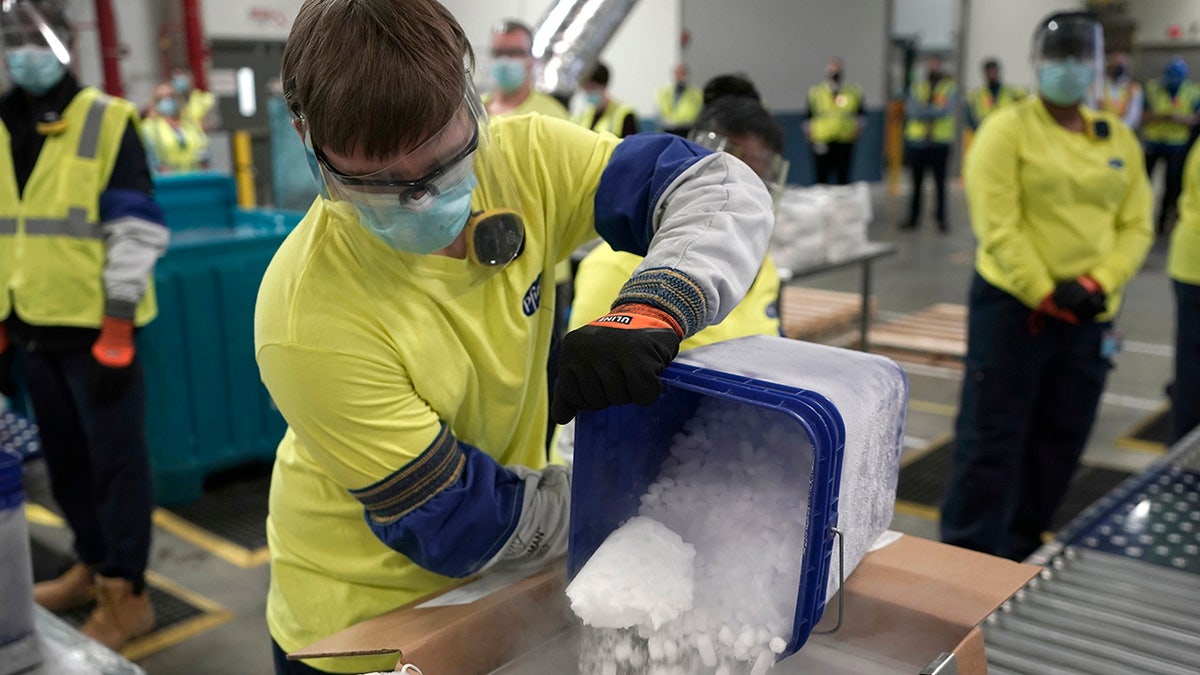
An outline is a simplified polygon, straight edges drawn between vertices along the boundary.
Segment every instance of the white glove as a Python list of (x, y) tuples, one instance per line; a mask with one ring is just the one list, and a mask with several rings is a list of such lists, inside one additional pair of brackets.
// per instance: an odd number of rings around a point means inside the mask
[(518, 525), (504, 546), (482, 569), (510, 569), (530, 565), (536, 565), (559, 558), (567, 552), (570, 516), (570, 472), (565, 466), (549, 465), (539, 472), (524, 466), (506, 466), (508, 470), (525, 479), (524, 499)]

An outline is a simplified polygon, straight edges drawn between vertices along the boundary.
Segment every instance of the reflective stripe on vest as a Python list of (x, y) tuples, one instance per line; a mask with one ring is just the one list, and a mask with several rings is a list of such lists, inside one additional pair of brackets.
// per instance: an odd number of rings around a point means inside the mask
[(86, 209), (71, 206), (66, 219), (54, 219), (26, 218), (25, 223), (25, 234), (32, 236), (63, 236), (81, 239), (103, 239), (102, 230), (99, 223), (89, 223)]
[[(1164, 116), (1180, 115), (1185, 116), (1192, 114), (1200, 97), (1200, 88), (1189, 82), (1184, 82), (1173, 98), (1158, 81), (1151, 81), (1146, 84), (1146, 95), (1150, 109), (1155, 115)], [(1190, 128), (1186, 125), (1167, 119), (1149, 121), (1142, 126), (1145, 141), (1170, 145), (1185, 145), (1190, 138)]]
[(17, 230), (17, 220), (14, 218), (0, 218), (0, 235), (15, 235)]
[[(931, 121), (912, 119), (906, 124), (905, 133), (906, 140), (913, 141), (930, 141), (947, 144), (953, 142), (954, 136), (954, 118), (952, 110), (947, 109), (945, 113)], [(929, 85), (927, 81), (918, 82), (915, 86), (913, 98), (925, 105), (944, 106), (956, 90), (953, 81), (943, 79), (933, 91), (932, 98), (929, 93)]]

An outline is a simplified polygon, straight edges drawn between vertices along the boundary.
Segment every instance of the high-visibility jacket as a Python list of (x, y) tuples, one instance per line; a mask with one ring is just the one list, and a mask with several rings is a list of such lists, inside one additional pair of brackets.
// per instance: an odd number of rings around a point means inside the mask
[(671, 85), (658, 90), (657, 99), (660, 122), (664, 127), (669, 128), (689, 126), (695, 122), (703, 106), (703, 92), (700, 88), (693, 86), (688, 86), (677, 98), (675, 85)]
[[(129, 101), (108, 97), (91, 87), (81, 90), (62, 113), (65, 129), (46, 137), (23, 194), (19, 194), (8, 129), (0, 123), (0, 290), (0, 319), (5, 319), (14, 311), (30, 325), (99, 328), (104, 317), (106, 300), (103, 279), (106, 253), (99, 215), (99, 198), (109, 182), (127, 125), (138, 123), (136, 109)], [(152, 279), (135, 311), (135, 325), (145, 325), (157, 314)]]
[(1002, 84), (994, 97), (990, 88), (986, 86), (978, 88), (971, 92), (969, 102), (973, 119), (976, 125), (980, 123), (993, 111), (1021, 100), (1025, 98), (1025, 92), (1021, 89)]
[(206, 157), (209, 143), (207, 136), (197, 124), (190, 120), (181, 118), (175, 126), (165, 118), (155, 115), (142, 121), (143, 136), (153, 152), (155, 168), (160, 170), (164, 168), (172, 172), (186, 172), (200, 170)]
[[(1147, 83), (1146, 88), (1147, 103), (1149, 110), (1157, 116), (1190, 115), (1194, 113), (1200, 100), (1200, 88), (1190, 82), (1184, 82), (1173, 98), (1160, 82), (1155, 80)], [(1168, 119), (1156, 119), (1143, 124), (1143, 138), (1148, 142), (1160, 143), (1170, 145), (1186, 145), (1190, 138), (1190, 129), (1187, 125)]]
[(935, 107), (944, 108), (944, 113), (932, 120), (912, 118), (906, 123), (905, 138), (909, 141), (930, 141), (946, 144), (953, 142), (954, 136), (954, 112), (950, 103), (956, 92), (956, 85), (951, 78), (942, 78), (933, 90), (931, 95), (928, 81), (921, 81), (913, 85), (911, 97), (919, 103)]
[(861, 113), (862, 93), (857, 85), (851, 84), (841, 87), (836, 95), (827, 81), (810, 88), (808, 93), (809, 105), (812, 117), (810, 129), (811, 137), (814, 142), (825, 143), (836, 142), (849, 143), (854, 141), (858, 134), (858, 117)]
[(622, 137), (626, 118), (633, 115), (636, 120), (636, 114), (633, 108), (626, 104), (614, 101), (610, 101), (599, 118), (596, 117), (596, 107), (588, 106), (572, 117), (573, 122), (597, 132), (608, 132), (620, 137)]
[(1179, 203), (1179, 219), (1172, 232), (1167, 268), (1169, 278), (1188, 284), (1200, 285), (1200, 143), (1190, 151), (1185, 167), (1183, 190)]
[(199, 90), (193, 89), (184, 107), (182, 117), (202, 127), (202, 123), (214, 106), (215, 104), (215, 98), (212, 93)]

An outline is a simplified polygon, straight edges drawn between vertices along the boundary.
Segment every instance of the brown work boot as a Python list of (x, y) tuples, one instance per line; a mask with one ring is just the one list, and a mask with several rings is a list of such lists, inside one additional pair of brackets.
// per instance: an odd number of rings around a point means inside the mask
[(94, 572), (88, 565), (78, 561), (57, 579), (37, 583), (34, 587), (34, 598), (37, 603), (51, 612), (60, 613), (81, 607), (89, 603), (94, 597)]
[(155, 626), (154, 610), (151, 604), (148, 589), (143, 589), (142, 594), (134, 595), (132, 582), (125, 579), (104, 577), (96, 575), (96, 592), (97, 606), (81, 630), (84, 634), (114, 650), (118, 650), (130, 640), (150, 632)]

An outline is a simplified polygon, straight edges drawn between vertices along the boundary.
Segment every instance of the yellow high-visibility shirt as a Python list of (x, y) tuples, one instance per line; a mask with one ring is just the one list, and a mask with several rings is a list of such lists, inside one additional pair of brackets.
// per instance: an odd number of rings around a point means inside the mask
[[(1144, 166), (1142, 147), (1131, 130), (1112, 114), (1081, 108), (1089, 133), (1070, 132), (1054, 121), (1039, 98), (1032, 98), (994, 113), (976, 135), (966, 162), (965, 180), (972, 224), (977, 240), (976, 269), (985, 280), (1035, 309), (1058, 283), (1090, 274), (1108, 294), (1108, 309), (1097, 320), (1109, 319), (1119, 310), (1122, 288), (1137, 273), (1152, 242), (1152, 194)], [(1099, 138), (1096, 129), (1107, 125), (1107, 137)]]
[[(271, 484), (267, 533), (273, 562), (266, 615), (271, 634), (286, 653), (444, 587), (451, 580), (420, 567), (379, 540), (365, 521), (363, 506), (348, 490), (369, 486), (414, 461), (438, 437), (443, 421), (459, 441), (480, 449), (504, 465), (545, 466), (548, 401), (545, 369), (554, 321), (554, 264), (594, 236), (594, 198), (600, 177), (620, 140), (537, 115), (500, 118), (492, 123), (493, 143), (505, 154), (522, 204), (526, 238), (523, 253), (494, 277), (469, 287), (468, 261), (435, 255), (419, 256), (396, 251), (358, 223), (352, 204), (318, 200), (277, 252), (264, 277), (258, 297), (255, 324), (256, 353), (262, 378), (290, 426), (279, 446)], [(333, 673), (391, 670), (394, 656), (312, 660), (310, 665)], [(498, 204), (483, 180), (472, 197), (473, 210), (509, 205)]]
[(1167, 270), (1169, 278), (1193, 285), (1200, 285), (1200, 144), (1197, 144), (1189, 153), (1185, 169), (1183, 190), (1179, 203), (1179, 218), (1172, 233)]
[[(608, 313), (622, 286), (627, 282), (644, 258), (631, 253), (615, 251), (603, 240), (580, 263), (575, 275), (575, 292), (568, 328), (574, 330)], [(681, 351), (713, 343), (750, 335), (780, 335), (780, 320), (778, 310), (780, 287), (779, 273), (772, 259), (768, 256), (746, 296), (722, 322), (708, 327), (685, 340), (680, 347)]]
[[(537, 91), (531, 91), (526, 99), (512, 111), (503, 114), (503, 116), (537, 113), (564, 120), (571, 118), (569, 112), (558, 100), (551, 96)], [(481, 97), (485, 107), (489, 104), (493, 96), (490, 92)]]

